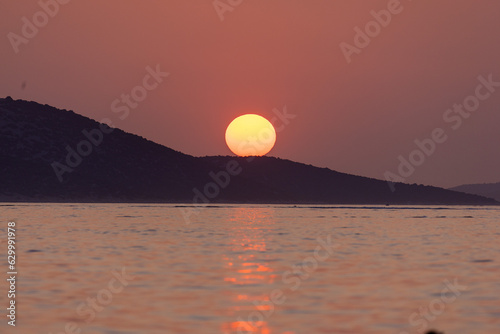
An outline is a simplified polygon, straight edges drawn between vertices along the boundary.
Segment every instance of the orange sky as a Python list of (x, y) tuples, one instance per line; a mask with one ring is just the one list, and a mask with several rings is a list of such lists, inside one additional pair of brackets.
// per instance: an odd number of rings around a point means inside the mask
[[(397, 173), (399, 156), (407, 157), (416, 149), (415, 140), (429, 138), (434, 129), (441, 127), (449, 138), (406, 178), (406, 182), (450, 186), (467, 183), (500, 181), (500, 157), (498, 153), (500, 114), (500, 88), (488, 98), (455, 131), (443, 118), (446, 111), (475, 92), (479, 74), (500, 81), (500, 45), (498, 40), (500, 5), (499, 1), (416, 1), (402, 0), (390, 23), (381, 29), (348, 63), (339, 45), (343, 42), (354, 45), (355, 26), (362, 28), (374, 18), (370, 11), (387, 10), (389, 1), (271, 0), (245, 0), (219, 16), (210, 0), (104, 0), (85, 0), (60, 4), (57, 12), (44, 23), (42, 14), (37, 17), (42, 23), (37, 34), (18, 46), (18, 54), (9, 40), (9, 32), (22, 36), (23, 16), (31, 22), (41, 8), (38, 1), (10, 1), (2, 3), (0, 11), (0, 30), (4, 36), (0, 43), (0, 96), (30, 100), (72, 110), (97, 120), (109, 117), (116, 126), (186, 153), (198, 156), (231, 154), (224, 141), (225, 129), (233, 118), (244, 113), (258, 113), (270, 119), (274, 117), (273, 108), (281, 110), (286, 105), (289, 113), (297, 116), (278, 133), (277, 144), (271, 155), (369, 177), (383, 178), (386, 171)], [(170, 74), (121, 120), (111, 107), (113, 101), (142, 83), (148, 66), (154, 69), (159, 64), (161, 70)], [(48, 4), (56, 0), (41, 0)]]

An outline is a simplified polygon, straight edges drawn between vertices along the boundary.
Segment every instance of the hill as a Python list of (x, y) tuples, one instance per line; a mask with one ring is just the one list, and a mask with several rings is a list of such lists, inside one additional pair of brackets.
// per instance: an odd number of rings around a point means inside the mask
[(476, 184), (461, 185), (456, 187), (450, 188), (450, 190), (483, 196), (496, 199), (498, 201), (500, 201), (500, 182), (498, 183)]
[(7, 98), (0, 101), (0, 201), (7, 202), (23, 201), (48, 202), (132, 202), (217, 203), (294, 203), (357, 204), (458, 204), (491, 205), (499, 202), (481, 196), (466, 194), (430, 186), (395, 184), (396, 191), (392, 193), (385, 181), (356, 176), (272, 157), (241, 158), (224, 156), (198, 158), (181, 153), (138, 136), (105, 125), (70, 111), (36, 103)]

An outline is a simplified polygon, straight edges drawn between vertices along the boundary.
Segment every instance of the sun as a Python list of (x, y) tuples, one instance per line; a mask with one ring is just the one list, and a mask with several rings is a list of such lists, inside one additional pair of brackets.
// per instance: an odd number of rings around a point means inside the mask
[(239, 156), (263, 156), (270, 152), (274, 146), (276, 141), (276, 132), (272, 124), (265, 118), (259, 115), (253, 114), (247, 114), (238, 117), (231, 122), (227, 128), (225, 136), (226, 142), (230, 150), (235, 154)]

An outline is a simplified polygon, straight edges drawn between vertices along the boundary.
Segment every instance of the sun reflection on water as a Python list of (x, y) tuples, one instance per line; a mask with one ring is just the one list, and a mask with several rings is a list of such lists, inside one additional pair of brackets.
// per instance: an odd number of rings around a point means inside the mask
[[(232, 304), (228, 311), (229, 316), (233, 317), (236, 321), (224, 323), (222, 327), (222, 333), (226, 334), (241, 333), (272, 334), (267, 321), (262, 321), (257, 328), (247, 323), (248, 315), (255, 311), (268, 311), (270, 307), (261, 303), (270, 300), (266, 293), (266, 286), (273, 283), (277, 275), (267, 261), (268, 257), (266, 251), (270, 238), (266, 233), (267, 228), (273, 223), (269, 218), (270, 214), (268, 210), (260, 208), (234, 208), (228, 227), (232, 233), (231, 248), (224, 260), (226, 264), (227, 273), (224, 281), (237, 287), (231, 298)], [(255, 294), (255, 285), (262, 285), (262, 294)], [(250, 285), (254, 289), (247, 289)]]

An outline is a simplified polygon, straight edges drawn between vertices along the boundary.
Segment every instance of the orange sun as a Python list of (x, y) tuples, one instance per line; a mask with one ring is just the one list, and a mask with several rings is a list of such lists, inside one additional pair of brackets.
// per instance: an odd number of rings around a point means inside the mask
[(227, 128), (225, 136), (226, 142), (230, 150), (235, 154), (239, 156), (263, 156), (270, 152), (274, 146), (276, 141), (276, 132), (272, 124), (268, 120), (261, 116), (254, 114), (247, 114), (238, 117), (231, 122)]

